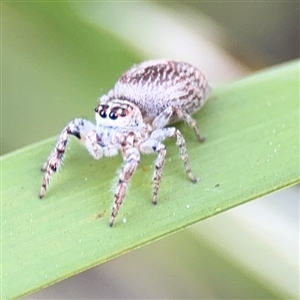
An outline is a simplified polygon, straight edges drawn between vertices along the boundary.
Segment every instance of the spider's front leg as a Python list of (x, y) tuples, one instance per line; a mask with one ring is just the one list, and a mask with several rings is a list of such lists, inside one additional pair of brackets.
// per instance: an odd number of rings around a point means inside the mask
[(113, 207), (110, 221), (109, 225), (112, 227), (114, 223), (115, 219), (118, 214), (120, 207), (122, 204), (127, 190), (128, 184), (129, 181), (135, 172), (138, 166), (140, 159), (140, 155), (139, 151), (135, 148), (131, 146), (126, 145), (122, 150), (123, 155), (125, 163), (123, 167), (119, 176), (118, 182), (115, 193), (114, 198), (114, 203)]
[(42, 167), (42, 171), (45, 172), (41, 188), (40, 189), (39, 198), (43, 198), (50, 181), (54, 173), (56, 173), (59, 169), (63, 160), (67, 145), (70, 135), (76, 136), (83, 144), (93, 156), (95, 159), (99, 159), (102, 156), (97, 145), (97, 139), (96, 128), (94, 124), (87, 120), (83, 119), (75, 119), (68, 124), (62, 131), (59, 137), (55, 147)]

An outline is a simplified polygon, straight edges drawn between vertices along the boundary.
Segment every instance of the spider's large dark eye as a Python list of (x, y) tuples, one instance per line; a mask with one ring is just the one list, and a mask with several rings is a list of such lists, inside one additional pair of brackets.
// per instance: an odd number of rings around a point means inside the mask
[(106, 118), (107, 116), (107, 115), (105, 110), (101, 110), (99, 113), (99, 114), (102, 118)]
[(115, 120), (119, 117), (118, 116), (114, 111), (111, 111), (109, 115), (110, 119)]

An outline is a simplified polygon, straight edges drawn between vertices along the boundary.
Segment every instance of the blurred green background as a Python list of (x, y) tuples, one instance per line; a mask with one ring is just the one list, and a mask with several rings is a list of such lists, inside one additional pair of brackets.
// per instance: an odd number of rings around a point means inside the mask
[[(109, 90), (120, 75), (133, 64), (148, 59), (164, 57), (189, 61), (201, 68), (213, 84), (219, 84), (245, 76), (255, 70), (299, 57), (299, 2), (161, 2), (47, 2), (16, 2), (1, 2), (2, 29), (1, 94), (1, 155), (58, 134), (65, 124), (75, 117), (83, 116), (92, 120), (98, 97)], [(32, 295), (27, 299), (50, 298), (231, 298), (246, 299), (297, 298), (299, 291), (299, 244), (299, 205), (297, 199), (298, 188), (294, 187), (284, 194), (247, 204), (248, 208), (241, 207), (200, 223), (189, 229), (140, 249)], [(269, 237), (269, 231), (274, 231), (278, 225), (270, 221), (275, 214), (290, 240), (284, 242), (291, 248), (281, 249), (282, 239), (265, 240), (253, 228)], [(209, 240), (205, 233), (215, 231), (216, 240)], [(239, 218), (244, 213), (246, 218)], [(219, 241), (218, 234), (222, 235)]]
[[(212, 82), (224, 82), (243, 75), (248, 71), (298, 57), (299, 51), (299, 3), (241, 2), (210, 3), (206, 2), (185, 2), (181, 3), (163, 2), (161, 6), (157, 3), (99, 2), (41, 2), (2, 2), (2, 131), (1, 154), (6, 153), (58, 133), (67, 121), (77, 116), (93, 117), (93, 109), (99, 96), (108, 91), (120, 75), (133, 64), (146, 59), (161, 57), (168, 57), (195, 62), (203, 69)], [(230, 56), (231, 67), (226, 60), (219, 60), (220, 54)], [(226, 71), (222, 71), (223, 64), (227, 67)]]

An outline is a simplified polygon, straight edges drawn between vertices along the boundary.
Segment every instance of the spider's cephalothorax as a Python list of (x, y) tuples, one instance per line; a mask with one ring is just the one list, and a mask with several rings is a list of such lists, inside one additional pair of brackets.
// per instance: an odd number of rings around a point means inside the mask
[(199, 140), (203, 140), (196, 122), (190, 115), (202, 107), (208, 96), (210, 88), (203, 74), (197, 69), (186, 63), (167, 61), (149, 61), (136, 66), (123, 74), (113, 89), (107, 95), (100, 98), (100, 104), (95, 108), (96, 118), (96, 125), (85, 119), (73, 119), (62, 131), (55, 147), (42, 168), (45, 173), (40, 192), (39, 197), (43, 198), (52, 176), (60, 167), (70, 135), (76, 136), (88, 150), (95, 159), (99, 159), (103, 156), (114, 156), (120, 151), (124, 159), (124, 163), (120, 173), (114, 197), (114, 203), (109, 225), (112, 226), (124, 199), (129, 181), (137, 169), (140, 159), (140, 153), (157, 153), (157, 158), (155, 164), (153, 180), (153, 193), (152, 202), (156, 205), (166, 153), (166, 149), (162, 142), (169, 137), (174, 137), (184, 164), (186, 173), (192, 182), (197, 182), (191, 171), (186, 149), (185, 141), (181, 133), (174, 127), (164, 127), (172, 122), (181, 119), (186, 121), (194, 130)]

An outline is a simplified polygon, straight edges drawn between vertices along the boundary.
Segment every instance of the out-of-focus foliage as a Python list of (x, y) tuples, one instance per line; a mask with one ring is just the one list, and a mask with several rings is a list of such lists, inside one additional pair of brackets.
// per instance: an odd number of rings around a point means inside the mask
[(131, 48), (105, 30), (82, 21), (73, 11), (68, 2), (32, 2), (10, 3), (2, 3), (2, 131), (1, 152), (5, 153), (52, 135), (57, 134), (67, 121), (77, 116), (86, 116), (93, 119), (94, 109), (97, 103), (97, 97), (109, 89), (124, 70), (141, 59), (139, 55)]

